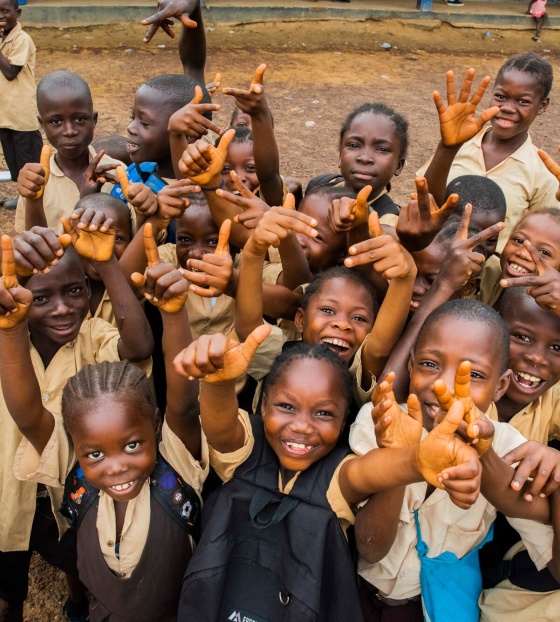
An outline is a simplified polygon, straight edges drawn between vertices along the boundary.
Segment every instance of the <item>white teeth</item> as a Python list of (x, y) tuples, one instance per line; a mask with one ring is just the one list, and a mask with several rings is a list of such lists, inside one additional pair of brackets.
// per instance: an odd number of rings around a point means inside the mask
[(350, 344), (347, 342), (340, 339), (334, 338), (323, 338), (322, 342), (346, 349), (350, 349)]
[(129, 488), (133, 485), (134, 482), (131, 482), (123, 484), (112, 486), (110, 488), (116, 491), (121, 491), (125, 490)]
[(511, 269), (521, 274), (527, 274), (530, 272), (529, 271), (519, 265), (514, 263), (510, 263), (509, 265)]
[(290, 442), (286, 442), (286, 446), (287, 445), (290, 447), (297, 449), (311, 449), (312, 446), (307, 445), (299, 443)]
[(525, 383), (521, 383), (525, 386), (529, 386), (532, 388), (536, 388), (542, 381), (542, 379), (524, 372), (516, 371), (515, 374), (517, 377), (518, 382), (520, 378), (525, 380), (532, 384), (526, 385)]

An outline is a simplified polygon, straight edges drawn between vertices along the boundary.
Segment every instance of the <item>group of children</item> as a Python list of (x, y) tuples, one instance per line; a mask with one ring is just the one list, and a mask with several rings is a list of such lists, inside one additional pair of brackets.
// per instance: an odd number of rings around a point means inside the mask
[(97, 116), (86, 80), (65, 70), (48, 74), (36, 87), (39, 119), (48, 143), (38, 161), (24, 165), (18, 178), (17, 238), (2, 237), (0, 292), (0, 476), (0, 620), (22, 620), (31, 554), (35, 551), (66, 573), (69, 595), (63, 610), (70, 621), (274, 620), (471, 621), (555, 620), (560, 602), (560, 401), (560, 165), (530, 142), (529, 127), (548, 107), (553, 68), (533, 52), (510, 57), (496, 75), (490, 107), (476, 118), (476, 110), (491, 79), (485, 77), (471, 96), (475, 70), (469, 70), (457, 97), (453, 73), (447, 73), (447, 103), (435, 92), (442, 138), (407, 205), (398, 206), (390, 197), (391, 180), (404, 169), (408, 145), (408, 121), (382, 103), (365, 103), (344, 119), (339, 136), (340, 173), (321, 172), (303, 191), (299, 180), (282, 176), (261, 65), (247, 89), (223, 89), (237, 104), (229, 129), (212, 117), (220, 108), (210, 99), (221, 80), (204, 85), (205, 39), (199, 0), (160, 0), (147, 37), (175, 17), (183, 22), (179, 50), (185, 74), (156, 76), (136, 90), (127, 138), (112, 136), (92, 145)]

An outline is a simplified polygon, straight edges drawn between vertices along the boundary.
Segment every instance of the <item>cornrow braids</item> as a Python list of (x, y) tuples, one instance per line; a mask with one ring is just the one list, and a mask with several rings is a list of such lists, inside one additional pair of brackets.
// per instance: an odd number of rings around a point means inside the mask
[(501, 78), (506, 71), (512, 70), (516, 70), (524, 73), (528, 73), (534, 76), (539, 85), (542, 90), (542, 96), (541, 101), (546, 99), (549, 95), (552, 87), (553, 79), (553, 69), (550, 63), (540, 55), (533, 52), (527, 52), (512, 56), (501, 66), (496, 78), (496, 82)]
[(105, 362), (95, 365), (89, 365), (84, 367), (75, 375), (69, 379), (63, 391), (61, 408), (64, 425), (67, 432), (71, 434), (76, 421), (84, 411), (84, 402), (97, 399), (105, 395), (112, 395), (116, 401), (122, 402), (132, 400), (136, 400), (140, 407), (140, 415), (154, 418), (157, 408), (152, 383), (140, 368), (125, 359), (117, 362)]

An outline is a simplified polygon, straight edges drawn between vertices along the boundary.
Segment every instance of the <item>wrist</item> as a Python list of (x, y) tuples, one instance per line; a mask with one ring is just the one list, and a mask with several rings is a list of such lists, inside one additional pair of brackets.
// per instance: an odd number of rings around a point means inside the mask
[(202, 192), (215, 192), (216, 190), (224, 188), (225, 184), (223, 177), (222, 177), (221, 173), (217, 175), (205, 185), (200, 184)]
[(233, 269), (231, 277), (224, 291), (224, 294), (233, 298), (234, 298), (237, 290), (238, 279), (239, 273), (237, 269)]
[(0, 338), (8, 340), (19, 340), (24, 338), (27, 343), (29, 336), (28, 321), (26, 316), (20, 323), (14, 326), (0, 330)]
[(112, 264), (118, 263), (118, 261), (113, 253), (110, 258), (104, 261), (100, 261), (91, 259), (88, 259), (89, 263), (93, 266), (98, 273), (102, 272)]

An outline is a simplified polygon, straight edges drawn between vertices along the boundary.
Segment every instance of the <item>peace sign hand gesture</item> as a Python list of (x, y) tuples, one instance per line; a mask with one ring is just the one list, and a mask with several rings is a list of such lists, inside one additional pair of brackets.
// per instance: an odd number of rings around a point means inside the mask
[(459, 200), (459, 195), (451, 194), (443, 206), (439, 208), (429, 191), (427, 181), (423, 176), (415, 179), (416, 192), (410, 195), (411, 201), (406, 205), (402, 206), (396, 226), (397, 235), (402, 245), (410, 252), (422, 250), (430, 244), (453, 212)]
[(475, 70), (471, 68), (467, 73), (460, 92), (458, 102), (456, 97), (454, 71), (447, 71), (447, 107), (444, 103), (439, 92), (435, 91), (433, 97), (439, 115), (441, 136), (443, 145), (447, 147), (453, 147), (463, 144), (472, 138), (481, 130), (485, 123), (498, 114), (501, 109), (495, 105), (482, 113), (478, 119), (475, 118), (475, 111), (483, 96), (490, 81), (490, 77), (486, 76), (481, 82), (478, 88), (469, 101)]
[(237, 223), (241, 224), (248, 230), (255, 229), (262, 216), (267, 212), (269, 208), (268, 204), (261, 199), (247, 188), (240, 180), (235, 171), (230, 171), (230, 177), (235, 187), (240, 194), (236, 195), (223, 189), (216, 190), (217, 195), (232, 204), (240, 208), (242, 212), (236, 215), (233, 220)]
[(257, 349), (270, 333), (271, 326), (264, 324), (253, 330), (244, 343), (240, 343), (221, 334), (203, 335), (177, 356), (174, 361), (174, 367), (177, 373), (191, 380), (199, 377), (208, 383), (227, 383), (235, 380), (244, 374)]

